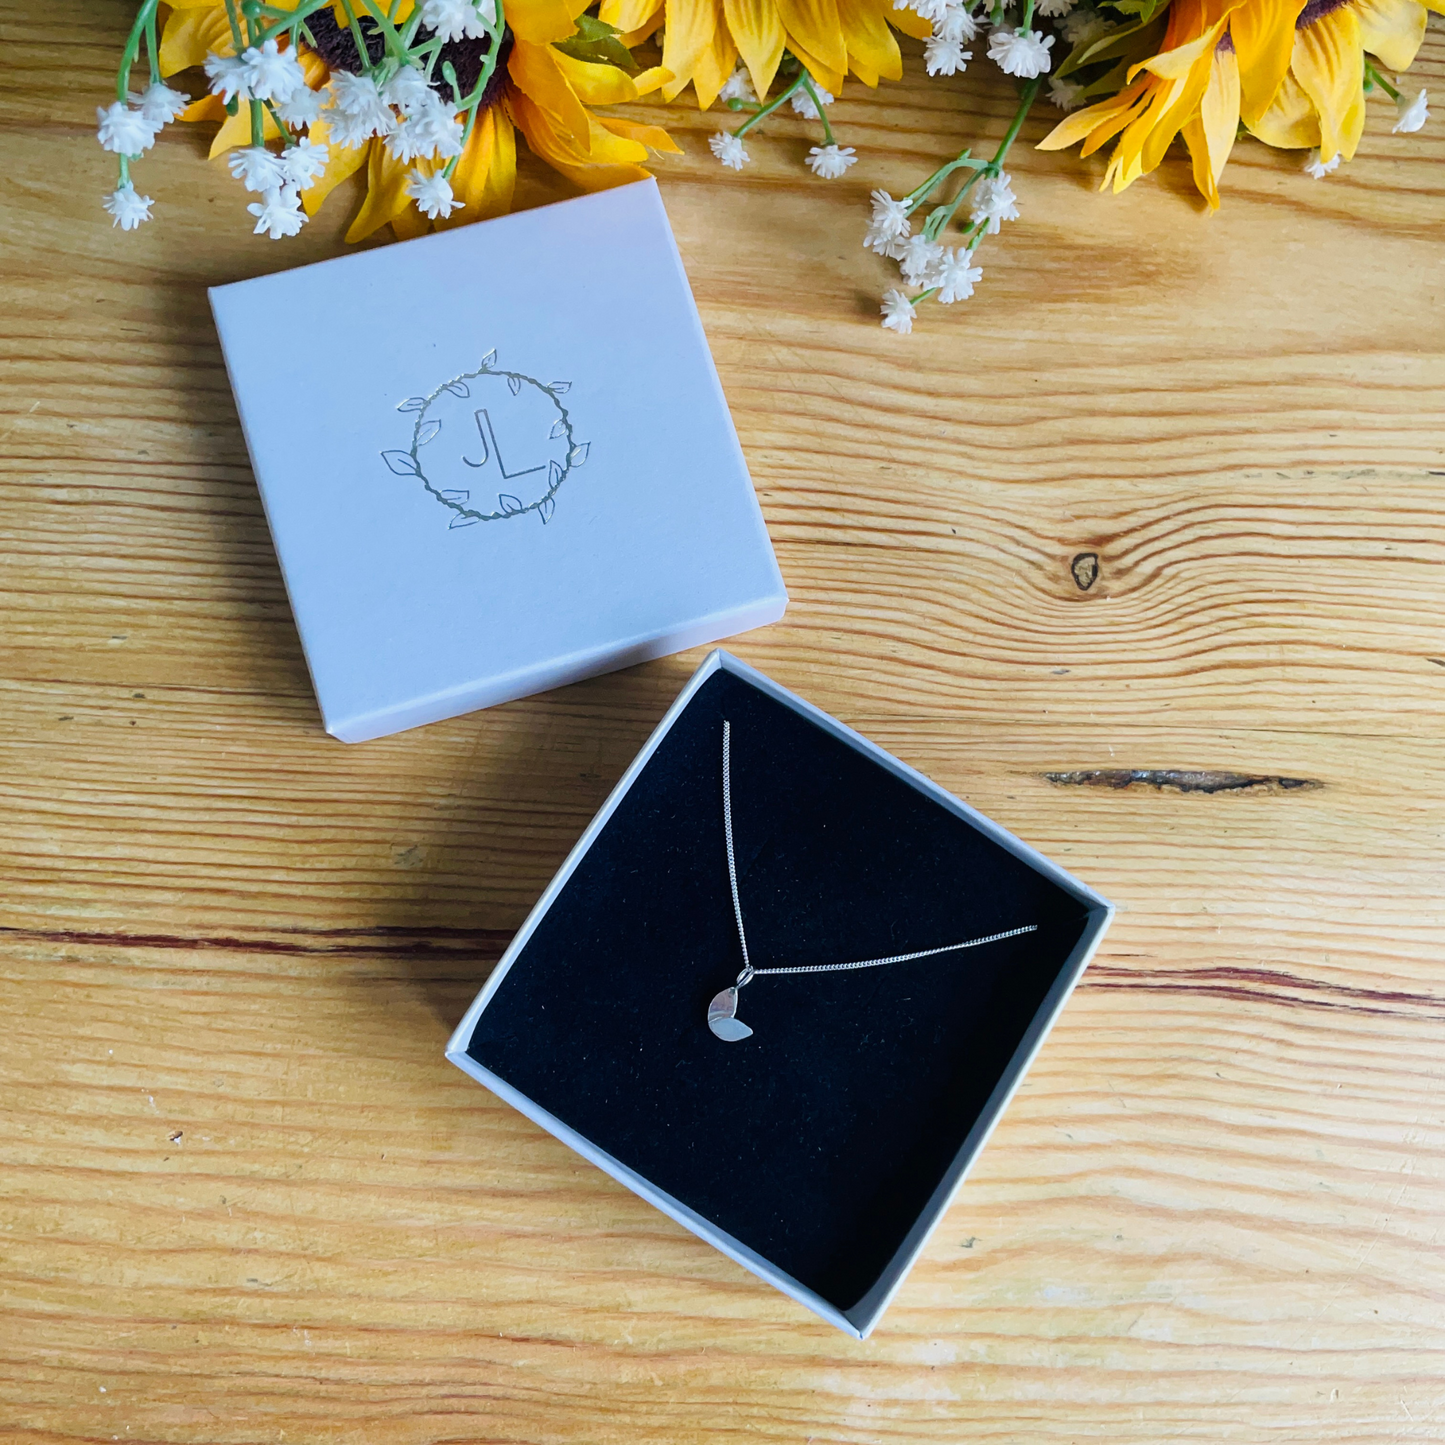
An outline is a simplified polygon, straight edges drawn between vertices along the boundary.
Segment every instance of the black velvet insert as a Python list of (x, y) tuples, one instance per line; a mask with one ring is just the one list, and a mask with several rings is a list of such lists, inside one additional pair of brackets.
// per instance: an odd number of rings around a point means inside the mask
[[(733, 673), (711, 676), (674, 725), (539, 926), (480, 1019), (468, 1053), (613, 1156), (845, 1311), (877, 1281), (952, 1161), (1082, 932), (1087, 914), (1078, 900), (902, 780)], [(836, 962), (915, 951), (1036, 922), (1037, 934), (908, 964), (833, 974), (759, 978), (742, 990), (739, 1015), (756, 1033), (738, 1044), (717, 1041), (704, 1024), (708, 999), (733, 981), (741, 966), (726, 873), (721, 793), (721, 721), (731, 720), (735, 838), (743, 909), (754, 966)]]

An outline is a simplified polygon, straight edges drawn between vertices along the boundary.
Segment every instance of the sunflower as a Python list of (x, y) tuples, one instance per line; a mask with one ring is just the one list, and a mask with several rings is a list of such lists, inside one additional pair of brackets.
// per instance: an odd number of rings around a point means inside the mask
[(601, 0), (599, 18), (621, 30), (624, 44), (637, 44), (666, 21), (661, 64), (671, 77), (661, 87), (662, 96), (670, 101), (691, 81), (700, 109), (711, 105), (741, 59), (748, 70), (757, 96), (766, 97), (786, 49), (802, 62), (818, 85), (836, 95), (850, 71), (870, 87), (883, 78), (897, 81), (902, 75), (901, 55), (890, 25), (923, 40), (932, 34), (932, 24), (912, 9), (895, 9), (891, 0)]
[[(1366, 59), (1366, 51), (1395, 73), (1411, 66), (1424, 38), (1428, 11), (1445, 14), (1444, 0), (1309, 0), (1296, 19), (1287, 71), (1270, 103), (1256, 115), (1243, 117), (1251, 132), (1269, 145), (1287, 148), (1318, 147), (1320, 162), (1328, 166), (1337, 156), (1353, 159), (1364, 124), (1366, 70), (1374, 71)], [(1376, 72), (1369, 78), (1390, 87)]]
[[(520, 130), (533, 153), (584, 189), (597, 190), (648, 177), (641, 165), (649, 151), (680, 151), (663, 128), (596, 114), (591, 107), (633, 101), (658, 87), (665, 75), (659, 68), (633, 76), (616, 63), (567, 53), (568, 49), (588, 51), (575, 43), (582, 6), (571, 0), (508, 0), (497, 65), (483, 92), (476, 119), (450, 179), (459, 207), (433, 224), (444, 227), (502, 214), (510, 209), (516, 177), (516, 130)], [(345, 237), (358, 242), (389, 222), (401, 239), (424, 233), (433, 223), (412, 203), (406, 186), (413, 163), (396, 157), (379, 136), (350, 146), (335, 143), (323, 118), (309, 124), (310, 141), (328, 146), (328, 164), (300, 199), (308, 215), (314, 215), (332, 189), (365, 166), (368, 192)], [(235, 54), (225, 0), (174, 0), (162, 35), (160, 62), (164, 76), (204, 63), (208, 54)], [(335, 72), (356, 73), (362, 69), (355, 32), (327, 8), (308, 16), (307, 25), (313, 44), (299, 44), (296, 52), (311, 90), (321, 90)], [(212, 158), (252, 140), (246, 107), (229, 116), (219, 95), (208, 95), (193, 103), (180, 118), (222, 122), (210, 150)], [(492, 40), (449, 41), (443, 52), (464, 90), (476, 85)], [(372, 63), (381, 57), (382, 41), (365, 19), (358, 27)], [(264, 123), (264, 139), (282, 134), (268, 111)], [(402, 0), (396, 19), (404, 20), (414, 6)]]
[[(1059, 72), (1118, 59), (1118, 65), (1096, 84), (1122, 83), (1117, 93), (1064, 119), (1039, 145), (1044, 150), (1062, 149), (1082, 141), (1081, 155), (1089, 155), (1117, 137), (1104, 180), (1116, 193), (1159, 165), (1173, 140), (1181, 136), (1190, 152), (1195, 185), (1213, 209), (1219, 206), (1218, 183), (1242, 124), (1272, 146), (1320, 148), (1321, 161), (1354, 154), (1364, 118), (1364, 49), (1368, 49), (1392, 69), (1404, 69), (1414, 58), (1424, 32), (1426, 4), (1439, 9), (1445, 0), (1194, 0), (1172, 0), (1160, 38), (1156, 21), (1081, 45)], [(1154, 51), (1137, 60), (1139, 47)]]

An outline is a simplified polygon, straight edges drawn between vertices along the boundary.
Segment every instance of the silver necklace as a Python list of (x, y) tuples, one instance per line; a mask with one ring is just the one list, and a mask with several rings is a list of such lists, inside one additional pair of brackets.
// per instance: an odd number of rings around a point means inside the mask
[(727, 864), (732, 901), (744, 966), (733, 985), (715, 994), (707, 1008), (707, 1023), (714, 1035), (727, 1043), (752, 1037), (753, 1030), (736, 1017), (740, 990), (756, 977), (837, 972), (890, 965), (981, 946), (1037, 931), (1038, 925), (1027, 925), (958, 943), (891, 956), (841, 963), (762, 968), (755, 968), (750, 962), (738, 887), (735, 857), (731, 800), (730, 723), (724, 719), (722, 752), (723, 770), (723, 806)]

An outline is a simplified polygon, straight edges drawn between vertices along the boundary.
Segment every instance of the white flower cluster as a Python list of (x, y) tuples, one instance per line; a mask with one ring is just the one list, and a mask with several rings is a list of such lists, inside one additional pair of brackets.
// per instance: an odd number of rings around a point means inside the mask
[(211, 53), (203, 65), (210, 82), (210, 89), (228, 104), (234, 99), (243, 102), (254, 100), (284, 103), (306, 85), (304, 73), (292, 49), (281, 51), (275, 38), (265, 41), (260, 47), (250, 46), (240, 56)]
[[(974, 252), (983, 236), (998, 233), (1003, 221), (1018, 219), (1017, 201), (1007, 172), (988, 172), (978, 177), (969, 191), (971, 229), (963, 244), (949, 248), (927, 234), (912, 232), (910, 200), (895, 199), (886, 191), (876, 190), (871, 194), (872, 214), (863, 242), (868, 249), (897, 261), (905, 284), (921, 287), (943, 305), (970, 298), (983, 270), (974, 264)], [(900, 334), (909, 334), (921, 296), (912, 297), (893, 287), (883, 297), (883, 326)]]
[(1048, 72), (1051, 64), (1050, 51), (1057, 37), (1032, 29), (1016, 29), (1001, 25), (992, 30), (989, 39), (989, 57), (1007, 74), (1024, 79), (1032, 79)]
[(483, 38), (496, 23), (495, 0), (430, 0), (424, 0), (422, 7), (422, 23), (445, 41)]
[(933, 33), (925, 45), (925, 63), (929, 76), (958, 74), (964, 72), (973, 53), (963, 48), (978, 35), (979, 19), (972, 13), (977, 0), (894, 0), (894, 10), (911, 10), (931, 24)]
[[(97, 107), (97, 139), (104, 149), (122, 157), (122, 176), (127, 161), (139, 157), (154, 144), (155, 138), (167, 123), (179, 116), (190, 103), (188, 96), (157, 81), (151, 84), (142, 95), (128, 94), (126, 102), (116, 101), (108, 107)], [(134, 230), (151, 218), (152, 199), (138, 194), (128, 176), (114, 191), (103, 198), (102, 205), (113, 218), (112, 224), (126, 231)]]
[[(759, 111), (736, 132), (720, 131), (709, 138), (709, 149), (722, 166), (739, 172), (752, 159), (742, 139), (751, 126), (788, 100), (794, 112), (806, 120), (822, 120), (826, 144), (810, 147), (805, 163), (819, 179), (841, 178), (857, 161), (856, 148), (836, 144), (826, 117), (819, 108), (831, 105), (835, 96), (803, 77), (791, 81), (792, 87)], [(718, 97), (725, 102), (734, 101), (749, 105), (759, 104), (754, 86), (744, 65), (739, 64), (718, 92)]]
[(1429, 117), (1427, 90), (1422, 88), (1413, 100), (1403, 93), (1396, 100), (1397, 120), (1392, 129), (1392, 133), (1412, 133), (1421, 130)]

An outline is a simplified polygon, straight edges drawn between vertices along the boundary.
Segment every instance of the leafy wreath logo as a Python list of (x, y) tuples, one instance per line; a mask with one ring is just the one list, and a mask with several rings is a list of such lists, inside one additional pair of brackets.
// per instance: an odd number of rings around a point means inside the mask
[[(426, 396), (412, 396), (398, 405), (398, 412), (415, 414), (411, 444), (408, 450), (383, 450), (380, 457), (394, 474), (416, 478), (436, 500), (453, 512), (449, 530), (536, 513), (545, 526), (554, 513), (558, 491), (572, 472), (586, 462), (591, 442), (577, 442), (569, 412), (560, 399), (572, 387), (569, 381), (545, 383), (526, 375), (496, 367), (496, 349), (484, 355), (478, 369), (449, 379)], [(515, 490), (498, 490), (495, 511), (472, 499), (483, 478), (510, 484)], [(511, 468), (502, 455), (504, 445), (510, 455)], [(467, 487), (449, 484), (467, 480)]]

